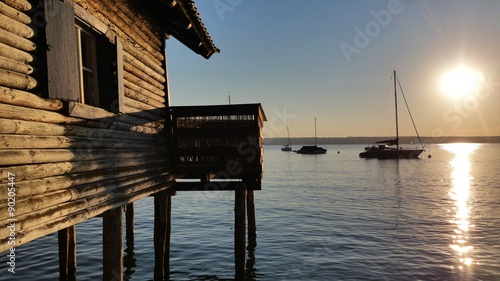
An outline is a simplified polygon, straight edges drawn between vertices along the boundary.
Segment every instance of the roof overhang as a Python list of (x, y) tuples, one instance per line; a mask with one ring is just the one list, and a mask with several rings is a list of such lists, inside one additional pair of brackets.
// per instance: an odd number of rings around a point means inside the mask
[(214, 53), (219, 53), (220, 51), (215, 45), (212, 40), (200, 17), (194, 2), (187, 0), (149, 0), (145, 1), (140, 1), (141, 5), (148, 10), (160, 26), (164, 29), (165, 33), (173, 36), (190, 49), (207, 59)]

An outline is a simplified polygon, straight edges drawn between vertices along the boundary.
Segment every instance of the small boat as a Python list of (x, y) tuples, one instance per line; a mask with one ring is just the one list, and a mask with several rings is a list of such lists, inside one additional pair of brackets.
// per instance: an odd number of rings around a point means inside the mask
[(288, 123), (287, 124), (287, 133), (288, 137), (287, 141), (288, 140), (287, 144), (284, 144), (281, 149), (283, 151), (287, 151), (285, 152), (292, 151), (292, 147), (291, 142), (289, 130)]
[(303, 154), (324, 154), (328, 151), (326, 149), (317, 146), (316, 127), (316, 117), (315, 119), (315, 145), (303, 146), (302, 145), (301, 149), (295, 151), (296, 153)]
[[(358, 157), (365, 158), (390, 159), (403, 159), (418, 158), (420, 154), (424, 151), (424, 148), (421, 141), (410, 111), (408, 106), (403, 92), (396, 75), (396, 71), (393, 72), (394, 82), (395, 113), (396, 117), (396, 138), (387, 140), (377, 141), (376, 145), (365, 147), (365, 151), (360, 153)], [(413, 149), (408, 149), (400, 147), (399, 142), (398, 114), (397, 98), (397, 82), (400, 88), (413, 124), (415, 131), (420, 142), (420, 147)]]
[(309, 146), (302, 146), (300, 150), (296, 150), (295, 152), (301, 154), (323, 154), (327, 152), (327, 150), (321, 147), (319, 147), (316, 145), (313, 145)]
[(404, 159), (419, 158), (419, 156), (423, 151), (425, 149), (407, 149), (389, 146), (386, 144), (379, 144), (378, 146), (374, 145), (370, 147), (366, 147), (364, 152), (359, 153), (359, 157), (364, 158), (390, 159)]

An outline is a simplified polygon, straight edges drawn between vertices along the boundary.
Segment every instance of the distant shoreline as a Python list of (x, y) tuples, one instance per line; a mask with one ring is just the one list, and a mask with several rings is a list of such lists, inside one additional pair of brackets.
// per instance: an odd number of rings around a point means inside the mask
[[(500, 136), (474, 136), (470, 137), (460, 136), (444, 136), (442, 137), (421, 137), (423, 144), (454, 143), (462, 142), (469, 143), (500, 143)], [(317, 144), (372, 144), (376, 141), (391, 139), (395, 137), (324, 137), (322, 138), (317, 138)], [(281, 137), (276, 138), (264, 138), (264, 144), (269, 145), (281, 145), (287, 143), (287, 138)], [(301, 137), (299, 138), (291, 138), (292, 145), (310, 144), (314, 144), (314, 138), (310, 137)], [(400, 137), (400, 143), (405, 144), (418, 144), (418, 139), (415, 137)]]

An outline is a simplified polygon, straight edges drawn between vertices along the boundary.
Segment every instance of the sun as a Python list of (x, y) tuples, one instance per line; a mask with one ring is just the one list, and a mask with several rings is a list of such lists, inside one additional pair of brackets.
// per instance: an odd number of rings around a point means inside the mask
[(444, 91), (449, 95), (456, 98), (460, 98), (467, 97), (473, 95), (476, 90), (480, 86), (482, 78), (482, 74), (478, 71), (464, 66), (459, 66), (443, 75), (441, 82), (441, 86)]

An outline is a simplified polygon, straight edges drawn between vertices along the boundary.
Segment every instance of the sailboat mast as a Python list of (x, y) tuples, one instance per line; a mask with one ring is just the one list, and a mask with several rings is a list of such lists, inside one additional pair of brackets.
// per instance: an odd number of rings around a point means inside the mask
[(398, 120), (398, 112), (397, 99), (397, 95), (396, 78), (396, 73), (395, 69), (393, 73), (394, 79), (394, 88), (395, 104), (395, 108), (396, 126), (396, 148), (399, 149), (399, 137)]
[(317, 140), (316, 137), (317, 139), (316, 134), (316, 117), (315, 119), (315, 145), (317, 145)]
[(291, 142), (289, 130), (288, 120), (287, 123), (287, 129), (288, 143), (288, 144), (291, 149)]

